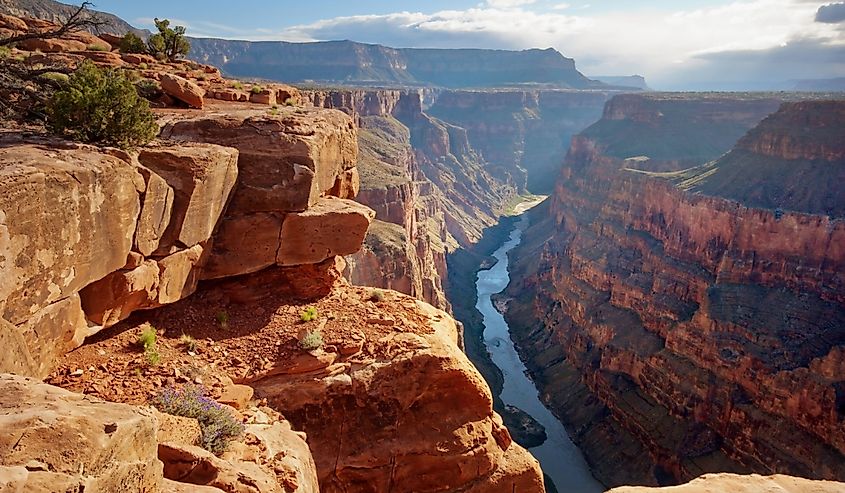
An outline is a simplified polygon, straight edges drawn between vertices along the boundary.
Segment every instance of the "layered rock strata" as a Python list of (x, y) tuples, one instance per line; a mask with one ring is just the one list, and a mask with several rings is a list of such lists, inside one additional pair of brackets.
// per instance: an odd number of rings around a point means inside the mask
[[(626, 161), (607, 150), (613, 134), (597, 139), (592, 128), (575, 138), (548, 209), (536, 211), (528, 239), (517, 251), (508, 314), (520, 349), (552, 408), (568, 424), (600, 479), (611, 485), (630, 483), (653, 484), (686, 480), (711, 471), (786, 473), (811, 478), (842, 479), (845, 475), (845, 442), (842, 435), (841, 376), (845, 313), (845, 252), (839, 247), (845, 239), (845, 225), (839, 217), (749, 207), (740, 201), (682, 191), (663, 175), (626, 169)], [(788, 104), (741, 140), (738, 149), (773, 149), (765, 143), (769, 124), (785, 120), (808, 122), (803, 132), (812, 137), (842, 126), (842, 119), (815, 116), (836, 114), (837, 103)], [(798, 168), (809, 165), (797, 144), (778, 156)], [(689, 159), (676, 150), (668, 154), (661, 140), (653, 153), (669, 163)], [(619, 122), (619, 100), (608, 103), (604, 118)], [(779, 178), (763, 161), (755, 168), (761, 180)], [(690, 97), (679, 102), (690, 119), (706, 118), (690, 111)], [(726, 102), (720, 102), (720, 121), (733, 122)], [(706, 187), (708, 173), (698, 174), (699, 184)], [(621, 472), (614, 464), (629, 463), (630, 469)], [(739, 115), (744, 115), (747, 102), (738, 102)], [(835, 168), (842, 165), (834, 159), (823, 164)], [(655, 115), (642, 124), (651, 130)], [(626, 133), (638, 125), (626, 122)]]

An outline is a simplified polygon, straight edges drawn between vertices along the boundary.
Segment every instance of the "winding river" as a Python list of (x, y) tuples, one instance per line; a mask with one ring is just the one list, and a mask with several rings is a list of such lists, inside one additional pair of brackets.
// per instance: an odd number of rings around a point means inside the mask
[(509, 334), (509, 328), (502, 314), (497, 311), (491, 300), (491, 295), (501, 292), (510, 283), (507, 253), (520, 243), (523, 230), (527, 225), (527, 219), (523, 215), (510, 235), (510, 239), (492, 254), (498, 261), (491, 269), (479, 271), (476, 286), (478, 297), (477, 308), (483, 317), (484, 329), (484, 341), (493, 361), (503, 371), (504, 383), (501, 398), (505, 404), (515, 406), (526, 412), (544, 426), (548, 438), (543, 444), (528, 450), (539, 460), (545, 474), (552, 479), (559, 493), (598, 493), (606, 490), (592, 475), (579, 449), (573, 444), (562, 425), (540, 400), (538, 391), (518, 355)]

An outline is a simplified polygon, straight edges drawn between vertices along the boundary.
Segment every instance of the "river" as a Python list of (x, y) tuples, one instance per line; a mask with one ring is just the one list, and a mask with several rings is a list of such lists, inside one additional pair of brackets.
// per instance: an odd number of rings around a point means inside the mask
[(520, 359), (510, 337), (509, 328), (502, 314), (497, 311), (491, 300), (491, 295), (501, 292), (510, 283), (507, 253), (520, 243), (523, 230), (527, 225), (527, 218), (523, 216), (518, 222), (509, 239), (492, 254), (498, 261), (491, 269), (479, 271), (476, 285), (478, 300), (476, 307), (483, 316), (484, 332), (484, 341), (493, 361), (503, 373), (504, 383), (501, 398), (504, 403), (520, 408), (544, 426), (548, 438), (543, 444), (528, 450), (539, 460), (545, 474), (553, 480), (555, 486), (560, 493), (597, 493), (605, 491), (603, 485), (594, 479), (580, 451), (573, 443), (562, 425), (540, 400), (537, 388), (529, 377), (525, 366)]

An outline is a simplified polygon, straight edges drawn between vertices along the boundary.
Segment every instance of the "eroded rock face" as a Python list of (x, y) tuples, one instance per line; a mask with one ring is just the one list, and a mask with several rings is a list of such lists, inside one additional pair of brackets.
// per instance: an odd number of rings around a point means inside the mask
[(435, 332), (429, 335), (395, 333), (389, 336), (390, 353), (385, 359), (362, 360), (349, 369), (348, 363), (332, 364), (331, 360), (304, 370), (296, 360), (277, 361), (274, 367), (250, 383), (292, 422), (308, 434), (308, 442), (315, 457), (322, 491), (408, 491), (539, 492), (544, 490), (538, 463), (524, 449), (513, 443), (507, 430), (492, 409), (492, 400), (488, 386), (457, 346), (458, 331), (452, 318), (424, 303), (417, 303), (418, 310), (431, 318)]
[(165, 230), (160, 239), (156, 254), (172, 253), (175, 248), (191, 247), (208, 240), (216, 226), (234, 188), (238, 174), (238, 153), (235, 149), (212, 144), (184, 144), (177, 146), (144, 147), (137, 158), (141, 164), (163, 179), (173, 192), (172, 212)]
[(0, 374), (0, 485), (4, 490), (19, 491), (156, 492), (162, 477), (162, 464), (157, 460), (156, 419), (132, 406), (105, 402), (14, 375)]
[(213, 143), (233, 147), (240, 151), (238, 162), (240, 178), (233, 200), (227, 211), (228, 215), (262, 212), (294, 212), (303, 211), (315, 204), (320, 195), (334, 186), (336, 178), (340, 173), (354, 167), (357, 153), (356, 131), (353, 122), (341, 112), (324, 110), (307, 112), (283, 107), (280, 115), (270, 115), (265, 112), (245, 111), (206, 115), (168, 123), (161, 135), (170, 139)]
[[(655, 484), (668, 478), (682, 481), (713, 471), (776, 473), (839, 480), (845, 478), (845, 443), (839, 374), (845, 340), (845, 249), (845, 225), (840, 218), (753, 208), (724, 198), (684, 192), (668, 181), (623, 169), (625, 162), (606, 151), (613, 134), (597, 138), (595, 128), (575, 138), (548, 211), (538, 211), (526, 238), (552, 238), (527, 243), (516, 250), (508, 316), (519, 346), (552, 405), (578, 433), (574, 437), (595, 466), (596, 475), (608, 484)], [(618, 121), (614, 104), (608, 104), (609, 121)], [(645, 112), (642, 123), (651, 128), (654, 114)], [(747, 115), (743, 108), (735, 119), (723, 114), (721, 120), (734, 121)], [(683, 161), (684, 155), (665, 155), (666, 160)], [(728, 112), (727, 103), (720, 100), (714, 108)], [(678, 103), (687, 111), (691, 103), (688, 98)], [(631, 466), (624, 471), (613, 465), (623, 462)], [(771, 170), (759, 168), (760, 181)], [(697, 137), (683, 134), (681, 140)]]

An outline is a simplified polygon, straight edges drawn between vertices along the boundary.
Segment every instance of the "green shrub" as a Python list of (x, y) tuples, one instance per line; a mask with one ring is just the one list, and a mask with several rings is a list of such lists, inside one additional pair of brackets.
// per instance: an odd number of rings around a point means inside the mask
[(313, 330), (311, 331), (307, 331), (300, 340), (299, 344), (302, 349), (309, 351), (318, 349), (322, 347), (324, 342), (321, 332), (318, 330)]
[(259, 86), (252, 86), (250, 90), (252, 94), (259, 94), (263, 92), (263, 89)]
[(99, 69), (93, 63), (86, 61), (69, 77), (66, 87), (54, 94), (47, 106), (47, 128), (54, 133), (80, 142), (93, 143), (130, 149), (147, 143), (154, 139), (158, 132), (158, 126), (146, 100), (140, 97), (129, 79), (120, 71), (112, 69)]
[(120, 52), (124, 53), (147, 54), (147, 46), (141, 38), (132, 32), (129, 32), (121, 39), (119, 47)]
[(223, 406), (207, 396), (201, 387), (193, 386), (187, 386), (181, 389), (173, 388), (167, 388), (160, 394), (151, 399), (151, 404), (160, 411), (169, 414), (197, 419), (201, 428), (201, 446), (212, 453), (219, 454), (226, 450), (230, 442), (241, 435), (245, 427)]
[(110, 49), (103, 45), (93, 44), (89, 45), (85, 48), (89, 51), (106, 52), (110, 51)]
[(231, 84), (231, 87), (237, 90), (242, 90), (244, 86), (243, 85), (240, 81), (236, 81)]
[(166, 60), (173, 61), (184, 55), (188, 54), (190, 50), (190, 45), (185, 36), (186, 28), (183, 26), (178, 26), (170, 27), (170, 21), (166, 19), (160, 20), (157, 17), (154, 21), (159, 32), (150, 36), (147, 42), (147, 49), (148, 53), (161, 60)]
[(156, 329), (150, 325), (147, 325), (138, 336), (138, 344), (142, 346), (145, 358), (148, 364), (152, 366), (157, 365), (160, 361), (160, 356), (157, 350), (157, 344)]
[(148, 68), (148, 64), (144, 62), (143, 62), (138, 65), (139, 69), (143, 70), (147, 70)]
[(318, 314), (316, 307), (307, 307), (301, 314), (301, 318), (302, 322), (309, 322), (317, 318)]
[(0, 59), (6, 58), (10, 56), (11, 54), (11, 50), (9, 47), (5, 46), (0, 46)]
[(135, 83), (136, 90), (140, 96), (146, 99), (153, 99), (157, 97), (161, 94), (161, 87), (159, 82), (155, 80), (151, 79), (142, 79)]

